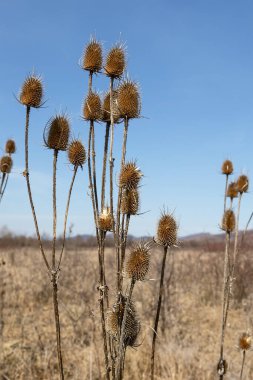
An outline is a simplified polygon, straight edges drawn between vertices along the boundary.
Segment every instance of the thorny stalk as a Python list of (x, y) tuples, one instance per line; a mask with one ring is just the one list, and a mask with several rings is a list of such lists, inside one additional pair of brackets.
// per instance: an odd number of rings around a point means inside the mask
[(52, 266), (53, 270), (55, 270), (55, 266), (56, 246), (56, 237), (57, 217), (57, 213), (56, 194), (56, 174), (57, 166), (58, 150), (54, 149), (53, 169), (53, 235), (52, 254)]
[(231, 273), (232, 279), (233, 279), (235, 267), (236, 260), (238, 252), (238, 241), (239, 229), (239, 225), (240, 211), (241, 205), (242, 193), (239, 193), (238, 202), (237, 212), (236, 221), (235, 237), (234, 244), (233, 260)]
[(1, 179), (0, 192), (0, 204), (1, 202), (1, 201), (5, 192), (6, 187), (8, 182), (9, 175), (5, 173), (4, 172)]
[(102, 173), (102, 177), (101, 196), (101, 209), (102, 213), (105, 205), (105, 193), (106, 175), (107, 160), (108, 150), (109, 136), (110, 128), (110, 123), (106, 123), (105, 139), (104, 146), (103, 166)]
[(228, 186), (228, 180), (229, 176), (230, 175), (226, 174), (225, 190), (224, 197), (224, 213), (226, 209), (227, 192)]
[(97, 188), (96, 179), (96, 161), (95, 140), (95, 136), (94, 121), (91, 121), (91, 130), (92, 148), (92, 168), (93, 184), (95, 201), (96, 211), (96, 217), (98, 218), (99, 211), (98, 202)]
[(242, 360), (242, 362), (240, 374), (240, 380), (244, 379), (243, 378), (243, 373), (245, 361), (246, 354), (246, 350), (243, 350), (242, 355), (243, 355)]
[[(110, 212), (113, 217), (114, 210), (113, 203), (113, 176), (114, 160), (113, 155), (114, 135), (114, 124), (113, 105), (113, 88), (114, 80), (112, 76), (110, 79), (110, 127), (111, 131), (110, 136), (110, 155), (109, 159), (110, 165)], [(113, 220), (113, 228), (114, 240), (115, 238), (115, 224)]]

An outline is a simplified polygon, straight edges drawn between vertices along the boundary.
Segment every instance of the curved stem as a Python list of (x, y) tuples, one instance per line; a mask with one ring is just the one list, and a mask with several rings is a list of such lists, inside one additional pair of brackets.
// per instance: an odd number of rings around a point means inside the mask
[(53, 236), (52, 255), (52, 267), (54, 271), (55, 269), (55, 264), (56, 264), (55, 259), (56, 251), (55, 253), (56, 247), (56, 236), (57, 218), (57, 214), (56, 195), (56, 174), (57, 166), (58, 150), (54, 149), (53, 171)]

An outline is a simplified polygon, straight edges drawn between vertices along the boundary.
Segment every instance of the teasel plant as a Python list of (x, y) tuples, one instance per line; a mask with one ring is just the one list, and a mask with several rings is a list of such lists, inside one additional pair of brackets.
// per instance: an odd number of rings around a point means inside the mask
[(2, 200), (2, 199), (7, 187), (9, 176), (11, 172), (13, 164), (12, 153), (13, 155), (16, 151), (16, 145), (14, 140), (10, 139), (6, 141), (5, 148), (5, 155), (3, 155), (0, 159), (0, 204)]
[(246, 352), (250, 351), (252, 348), (252, 335), (247, 332), (243, 332), (239, 337), (238, 342), (238, 346), (237, 346), (242, 355), (242, 360), (240, 372), (240, 380), (243, 380), (243, 374), (245, 363), (246, 356)]
[[(53, 198), (52, 202), (53, 214), (53, 234), (51, 256), (51, 264), (46, 255), (41, 237), (31, 189), (29, 166), (29, 136), (30, 114), (32, 108), (41, 108), (43, 104), (43, 86), (41, 78), (33, 74), (27, 77), (22, 85), (19, 97), (19, 102), (26, 107), (25, 140), (25, 169), (23, 173), (26, 180), (28, 194), (34, 222), (37, 238), (42, 256), (52, 285), (52, 293), (57, 345), (57, 353), (60, 379), (64, 380), (64, 371), (62, 353), (60, 319), (58, 301), (58, 283), (66, 237), (66, 229), (70, 202), (72, 191), (78, 168), (83, 166), (86, 160), (86, 152), (84, 147), (80, 141), (74, 139), (69, 145), (70, 123), (66, 114), (59, 114), (51, 118), (47, 124), (44, 131), (44, 142), (47, 148), (53, 151)], [(71, 165), (73, 165), (73, 175), (69, 189), (65, 214), (64, 225), (63, 240), (60, 252), (59, 258), (57, 258), (56, 251), (57, 209), (57, 180), (56, 176), (57, 170), (57, 165), (59, 152), (68, 150), (68, 158)]]
[(164, 278), (165, 274), (166, 262), (168, 252), (171, 253), (173, 247), (177, 247), (179, 243), (178, 242), (178, 225), (173, 215), (164, 210), (161, 214), (159, 221), (158, 220), (157, 232), (154, 240), (156, 244), (163, 247), (163, 256), (161, 268), (161, 272), (160, 279), (158, 300), (156, 309), (156, 313), (152, 330), (153, 330), (152, 344), (151, 351), (151, 366), (150, 379), (153, 380), (155, 375), (155, 359), (156, 341), (158, 333), (158, 328), (161, 308), (162, 304), (164, 289)]

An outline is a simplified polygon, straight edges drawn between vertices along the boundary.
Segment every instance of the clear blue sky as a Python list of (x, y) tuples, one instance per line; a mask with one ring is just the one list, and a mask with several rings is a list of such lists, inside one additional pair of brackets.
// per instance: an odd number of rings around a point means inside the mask
[[(18, 151), (14, 158), (15, 164), (6, 195), (0, 209), (0, 226), (6, 226), (16, 233), (34, 234), (34, 228), (24, 180), (21, 174), (24, 168), (24, 125), (25, 109), (14, 99), (25, 77), (33, 70), (42, 75), (45, 87), (46, 109), (32, 110), (30, 135), (31, 147), (30, 157), (31, 177), (35, 203), (42, 232), (51, 233), (51, 191), (52, 153), (44, 148), (42, 136), (44, 127), (49, 118), (61, 109), (70, 115), (74, 136), (82, 138), (86, 146), (88, 126), (81, 118), (81, 105), (87, 90), (87, 74), (78, 68), (78, 59), (92, 34), (103, 42), (105, 52), (116, 42), (120, 40), (126, 43), (129, 76), (140, 83), (142, 98), (142, 119), (131, 122), (127, 158), (136, 158), (145, 176), (142, 189), (141, 211), (146, 213), (133, 219), (131, 233), (137, 235), (148, 234), (153, 235), (160, 210), (164, 205), (174, 212), (180, 224), (180, 235), (201, 232), (218, 232), (223, 200), (224, 179), (220, 174), (221, 163), (227, 157), (233, 160), (236, 174), (245, 173), (252, 177), (253, 171), (253, 49), (253, 2), (249, 0), (191, 0), (173, 1), (169, 0), (111, 1), (84, 2), (79, 0), (67, 1), (1, 0), (0, 5), (0, 147), (8, 137), (17, 140)], [(79, 172), (73, 195), (69, 220), (74, 223), (74, 233), (94, 233), (90, 201), (87, 196), (88, 184), (86, 166), (83, 172)], [(62, 220), (71, 173), (64, 153), (59, 159), (58, 180), (58, 203), (60, 207), (58, 233), (62, 232)], [(251, 190), (243, 202), (242, 223), (246, 220), (253, 207), (253, 199)], [(96, 127), (98, 152), (102, 150), (104, 127), (100, 124)], [(108, 82), (100, 76), (94, 80), (95, 88), (100, 91), (106, 90)], [(122, 125), (117, 130), (115, 156), (120, 152)]]

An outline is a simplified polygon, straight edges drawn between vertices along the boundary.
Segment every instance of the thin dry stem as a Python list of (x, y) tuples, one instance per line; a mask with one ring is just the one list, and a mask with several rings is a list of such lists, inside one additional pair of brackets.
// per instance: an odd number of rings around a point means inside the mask
[(244, 379), (243, 378), (243, 374), (244, 366), (245, 362), (246, 352), (244, 349), (242, 353), (243, 354), (242, 361), (241, 369), (240, 374), (240, 380)]
[(110, 128), (110, 123), (106, 123), (105, 139), (104, 146), (103, 166), (102, 172), (102, 176), (101, 195), (101, 211), (103, 212), (105, 204), (105, 193), (106, 175), (107, 160), (108, 150), (109, 136)]
[(53, 235), (52, 254), (52, 267), (54, 271), (56, 262), (55, 258), (56, 254), (56, 237), (57, 217), (57, 213), (56, 194), (56, 174), (57, 166), (58, 150), (54, 149), (53, 171)]
[(2, 175), (0, 189), (0, 204), (1, 202), (1, 201), (5, 192), (8, 181), (9, 175), (7, 173), (3, 173)]
[(229, 176), (230, 175), (226, 174), (225, 190), (224, 197), (224, 213), (226, 209), (227, 192), (228, 186), (228, 180)]

